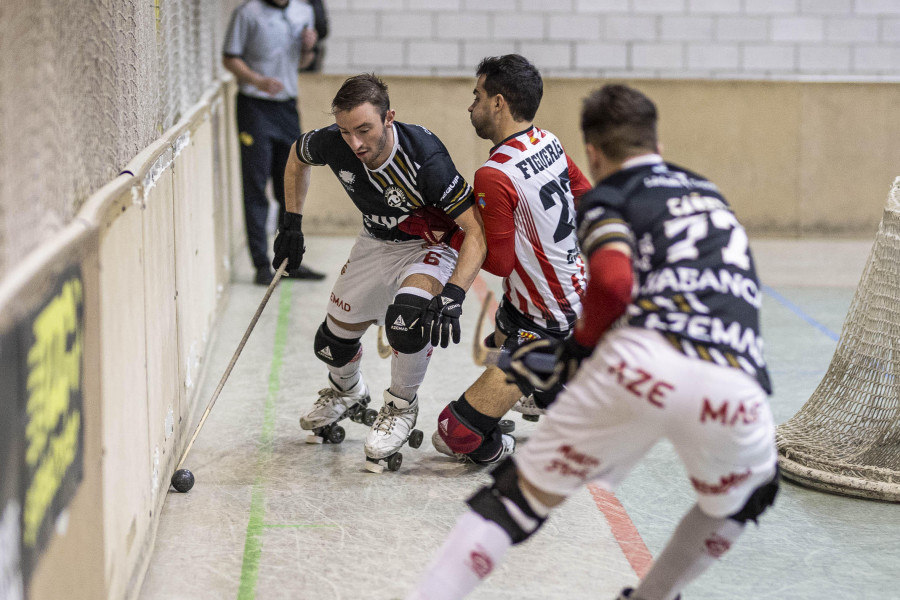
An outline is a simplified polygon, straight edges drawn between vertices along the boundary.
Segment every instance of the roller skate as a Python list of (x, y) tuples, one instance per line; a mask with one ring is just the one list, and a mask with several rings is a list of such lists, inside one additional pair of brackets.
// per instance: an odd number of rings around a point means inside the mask
[(498, 423), (501, 433), (502, 448), (500, 453), (493, 459), (489, 461), (476, 461), (466, 454), (453, 452), (440, 435), (437, 429), (432, 436), (432, 444), (437, 451), (448, 456), (454, 457), (463, 462), (470, 462), (476, 464), (492, 464), (498, 462), (507, 455), (514, 453), (516, 444), (516, 440), (511, 434), (515, 429), (515, 424), (513, 421), (504, 419)]
[(370, 401), (368, 389), (361, 376), (357, 383), (347, 391), (342, 390), (334, 383), (329, 374), (329, 387), (318, 391), (319, 397), (312, 409), (308, 414), (300, 418), (301, 429), (313, 431), (306, 438), (306, 443), (317, 444), (328, 442), (337, 444), (343, 441), (346, 434), (344, 429), (338, 422), (349, 417), (352, 421), (370, 426), (374, 423), (378, 414), (375, 410), (367, 408)]
[(526, 396), (522, 396), (510, 410), (521, 413), (524, 421), (536, 422), (539, 420), (540, 416), (546, 413), (546, 409), (541, 408), (536, 405), (533, 395)]
[(423, 432), (414, 428), (418, 412), (418, 397), (414, 398), (411, 402), (393, 395), (389, 390), (384, 390), (384, 403), (366, 439), (365, 446), (366, 461), (365, 468), (373, 473), (382, 473), (386, 465), (389, 471), (397, 471), (402, 463), (402, 454), (398, 451), (407, 441), (411, 448), (419, 448), (424, 438)]

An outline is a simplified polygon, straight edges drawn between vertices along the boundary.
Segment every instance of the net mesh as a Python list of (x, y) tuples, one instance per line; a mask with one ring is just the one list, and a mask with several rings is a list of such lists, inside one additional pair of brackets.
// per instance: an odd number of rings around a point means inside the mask
[(825, 376), (811, 397), (796, 415), (777, 429), (777, 442), (781, 464), (786, 477), (818, 489), (853, 496), (900, 502), (900, 176), (893, 183), (875, 241), (847, 315), (837, 348)]
[(28, 253), (71, 221), (89, 195), (116, 176), (135, 155), (155, 141), (184, 114), (222, 73), (219, 59), (222, 39), (229, 15), (240, 0), (1, 0), (0, 5), (0, 280)]

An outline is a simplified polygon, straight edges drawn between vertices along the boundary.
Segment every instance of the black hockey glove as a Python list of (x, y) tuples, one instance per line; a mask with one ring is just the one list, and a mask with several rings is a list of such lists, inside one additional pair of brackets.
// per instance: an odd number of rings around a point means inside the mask
[(286, 257), (288, 260), (287, 271), (293, 271), (300, 266), (305, 251), (304, 238), (301, 227), (302, 223), (302, 215), (297, 213), (285, 212), (282, 225), (275, 238), (273, 246), (274, 252), (273, 267), (277, 270)]
[(593, 352), (593, 348), (589, 348), (581, 345), (574, 339), (574, 335), (571, 335), (558, 346), (557, 353), (556, 383), (562, 386), (566, 385), (574, 376), (584, 359), (590, 356)]
[(430, 331), (431, 344), (436, 347), (440, 341), (441, 348), (448, 347), (452, 330), (452, 341), (458, 344), (461, 338), (460, 317), (462, 313), (462, 304), (465, 298), (465, 291), (457, 285), (448, 283), (440, 294), (433, 297), (426, 309), (422, 323), (425, 332)]
[(556, 366), (556, 357), (558, 341), (544, 338), (526, 342), (511, 349), (508, 344), (504, 344), (504, 350), (511, 350), (508, 365), (499, 365), (507, 373), (507, 382), (516, 384), (525, 396), (533, 394), (535, 390), (546, 390), (552, 386), (554, 382)]
[(507, 376), (511, 383), (516, 383), (525, 394), (529, 388), (540, 392), (546, 392), (549, 397), (545, 403), (549, 404), (571, 379), (577, 371), (582, 361), (592, 353), (593, 349), (581, 346), (572, 336), (562, 341), (543, 339), (521, 345), (511, 355)]

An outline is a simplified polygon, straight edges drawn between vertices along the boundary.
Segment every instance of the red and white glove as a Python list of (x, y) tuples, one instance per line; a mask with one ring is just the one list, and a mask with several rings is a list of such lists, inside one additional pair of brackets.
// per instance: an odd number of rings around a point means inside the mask
[(443, 243), (458, 251), (466, 234), (452, 218), (438, 208), (427, 206), (413, 211), (408, 217), (399, 223), (398, 228), (404, 232), (421, 238), (431, 245)]

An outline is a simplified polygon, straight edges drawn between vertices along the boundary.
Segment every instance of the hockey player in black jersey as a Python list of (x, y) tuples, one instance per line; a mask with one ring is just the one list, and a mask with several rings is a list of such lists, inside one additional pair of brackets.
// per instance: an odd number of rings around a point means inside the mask
[[(759, 329), (759, 287), (745, 231), (713, 182), (662, 160), (658, 153), (656, 107), (643, 93), (623, 85), (607, 85), (585, 100), (581, 122), (594, 189), (581, 199), (577, 220), (580, 247), (590, 267), (583, 314), (572, 335), (554, 349), (547, 339), (520, 347), (512, 356), (511, 374), (541, 389), (567, 384), (522, 450), (504, 461), (491, 473), (494, 481), (467, 500), (471, 510), (461, 517), (410, 599), (448, 600), (462, 598), (501, 560), (510, 545), (520, 543), (538, 530), (554, 507), (589, 481), (612, 490), (660, 438), (668, 438), (682, 460), (698, 499), (636, 589), (624, 589), (619, 600), (674, 600), (682, 589), (728, 551), (749, 521), (756, 521), (773, 502), (778, 486), (774, 428), (766, 394), (771, 392)], [(529, 370), (522, 356), (555, 349), (558, 365), (550, 377)]]
[[(459, 343), (461, 305), (487, 254), (484, 231), (474, 207), (472, 188), (459, 173), (441, 141), (425, 127), (395, 121), (386, 85), (374, 75), (364, 74), (347, 79), (332, 100), (335, 125), (305, 133), (294, 143), (285, 173), (287, 214), (274, 242), (275, 268), (288, 258), (288, 269), (299, 267), (305, 250), (301, 219), (313, 165), (328, 165), (363, 216), (363, 228), (334, 286), (326, 317), (315, 336), (314, 352), (329, 368), (328, 384), (310, 411), (299, 420), (302, 428), (313, 432), (307, 441), (340, 441), (341, 436), (331, 436), (333, 423), (349, 415), (360, 421), (370, 396), (360, 370), (361, 337), (371, 324), (384, 325), (393, 351), (390, 386), (384, 393), (384, 404), (373, 423), (365, 443), (366, 467), (379, 473), (383, 468), (378, 461), (391, 458), (413, 433), (418, 411), (417, 389), (422, 382), (435, 344)], [(404, 232), (400, 225), (415, 209), (433, 210), (466, 233), (458, 251), (447, 244)], [(389, 468), (399, 467), (399, 461), (387, 460)]]

